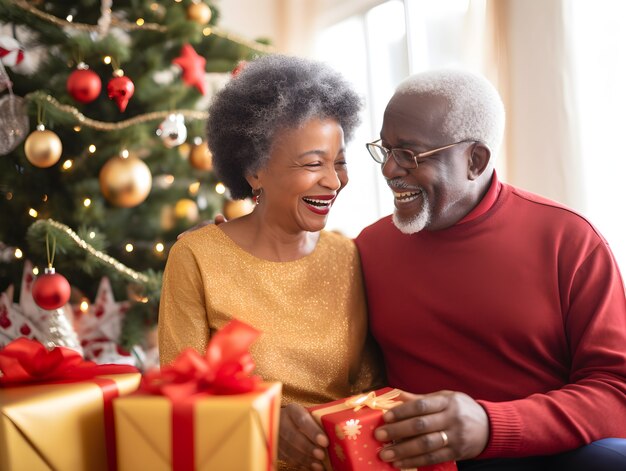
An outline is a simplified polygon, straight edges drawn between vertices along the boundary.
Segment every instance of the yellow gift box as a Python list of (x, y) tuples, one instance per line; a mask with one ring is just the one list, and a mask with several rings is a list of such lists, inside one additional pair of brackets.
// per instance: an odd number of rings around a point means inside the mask
[(57, 384), (41, 384), (4, 388), (0, 388), (0, 471), (108, 471), (105, 434), (104, 403), (103, 391), (98, 384), (99, 379), (114, 380), (120, 395), (129, 394), (137, 389), (142, 375), (138, 373), (97, 376), (94, 380)]
[[(263, 383), (254, 392), (231, 395), (204, 395), (193, 402), (193, 462), (196, 471), (268, 471), (275, 469), (280, 409), (281, 382)], [(173, 470), (173, 441), (177, 433), (172, 424), (173, 403), (171, 399), (161, 396), (138, 394), (115, 399), (113, 403), (115, 418), (118, 460), (118, 471), (132, 471), (143, 470), (158, 471)]]

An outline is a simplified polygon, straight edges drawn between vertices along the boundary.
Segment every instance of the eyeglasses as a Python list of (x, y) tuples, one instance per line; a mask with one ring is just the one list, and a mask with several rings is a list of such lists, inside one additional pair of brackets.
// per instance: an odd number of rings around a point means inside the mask
[(416, 153), (409, 149), (403, 148), (396, 148), (388, 149), (376, 143), (382, 142), (380, 139), (371, 143), (367, 143), (366, 147), (375, 162), (381, 164), (385, 164), (388, 160), (390, 155), (393, 157), (398, 166), (407, 169), (416, 169), (419, 163), (417, 159), (423, 159), (432, 156), (438, 152), (455, 146), (465, 142), (473, 142), (473, 140), (465, 140), (434, 149), (419, 153)]

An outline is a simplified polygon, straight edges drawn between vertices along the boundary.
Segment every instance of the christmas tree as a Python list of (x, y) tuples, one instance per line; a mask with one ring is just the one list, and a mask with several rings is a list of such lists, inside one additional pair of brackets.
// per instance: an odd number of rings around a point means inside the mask
[(146, 329), (156, 323), (161, 273), (170, 247), (178, 234), (196, 221), (212, 218), (216, 212), (224, 212), (224, 191), (211, 170), (210, 154), (203, 139), (208, 104), (212, 94), (229, 80), (238, 63), (269, 51), (265, 43), (232, 36), (218, 27), (218, 10), (211, 2), (195, 0), (59, 1), (0, 0), (0, 195), (0, 293), (21, 280), (24, 260), (31, 260), (41, 273), (54, 256), (55, 270), (69, 280), (74, 298), (94, 300), (102, 276), (110, 277), (116, 299), (129, 299), (120, 342), (129, 347), (140, 340)]

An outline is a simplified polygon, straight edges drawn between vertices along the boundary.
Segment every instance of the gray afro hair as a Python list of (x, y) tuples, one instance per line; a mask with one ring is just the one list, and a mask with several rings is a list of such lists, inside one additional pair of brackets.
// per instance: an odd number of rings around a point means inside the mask
[(349, 140), (359, 122), (359, 112), (362, 106), (362, 100), (342, 76), (325, 64), (301, 58), (281, 55), (268, 55), (247, 63), (241, 72), (229, 81), (215, 96), (210, 106), (207, 127), (207, 141), (213, 156), (213, 164), (217, 175), (228, 188), (233, 199), (241, 199), (251, 196), (251, 187), (244, 177), (266, 166), (274, 136), (279, 130), (296, 128), (309, 119), (318, 118), (322, 119), (331, 118), (337, 120), (344, 132), (345, 139)]
[(455, 69), (441, 69), (412, 75), (400, 83), (396, 90), (397, 94), (415, 93), (438, 96), (446, 99), (449, 105), (448, 112), (444, 122), (442, 131), (455, 142), (466, 140), (479, 140), (488, 146), (494, 157), (499, 150), (503, 138), (505, 122), (505, 110), (499, 94), (495, 88), (486, 78), (467, 71)]

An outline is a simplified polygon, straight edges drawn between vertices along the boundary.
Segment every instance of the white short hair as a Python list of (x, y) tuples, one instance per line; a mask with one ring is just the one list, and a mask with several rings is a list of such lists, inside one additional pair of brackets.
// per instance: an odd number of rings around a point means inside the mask
[(442, 97), (449, 103), (448, 113), (444, 121), (442, 132), (449, 136), (455, 142), (466, 140), (479, 140), (488, 146), (494, 158), (498, 152), (503, 138), (505, 122), (505, 113), (503, 104), (499, 94), (493, 85), (484, 77), (464, 70), (456, 69), (442, 69), (420, 73), (410, 76), (400, 83), (396, 90), (396, 94), (423, 94)]

